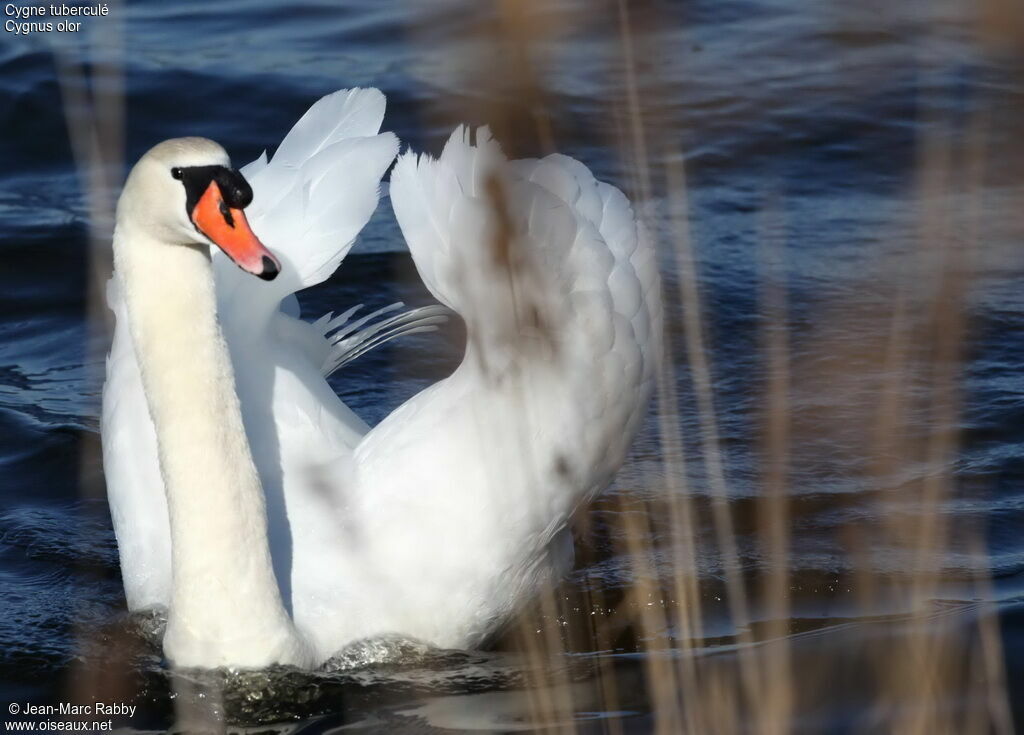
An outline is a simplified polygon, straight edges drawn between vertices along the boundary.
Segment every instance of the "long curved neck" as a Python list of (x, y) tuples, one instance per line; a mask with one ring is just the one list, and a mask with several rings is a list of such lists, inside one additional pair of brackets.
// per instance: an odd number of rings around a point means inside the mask
[(209, 251), (202, 247), (160, 242), (145, 232), (145, 228), (119, 221), (114, 237), (115, 265), (125, 296), (129, 321), (151, 417), (155, 426), (171, 525), (173, 585), (164, 650), (171, 662), (184, 666), (263, 666), (275, 663), (306, 664), (309, 656), (283, 606), (269, 553), (264, 496), (245, 432), (230, 357), (216, 315), (216, 300)]

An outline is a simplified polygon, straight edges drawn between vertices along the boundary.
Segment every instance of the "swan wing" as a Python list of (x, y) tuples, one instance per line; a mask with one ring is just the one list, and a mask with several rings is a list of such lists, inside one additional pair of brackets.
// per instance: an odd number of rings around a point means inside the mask
[(398, 140), (392, 133), (378, 133), (386, 107), (383, 94), (377, 89), (340, 90), (317, 101), (289, 132), (272, 158), (265, 154), (240, 169), (253, 188), (253, 200), (245, 212), (253, 229), (282, 262), (282, 273), (272, 282), (263, 282), (247, 277), (219, 252), (215, 252), (219, 307), (252, 314), (267, 311), (266, 304), (276, 311), (282, 300), (295, 292), (326, 280), (338, 267), (379, 203), (379, 181), (397, 154)]
[[(467, 328), (466, 355), (455, 373), (409, 400), (368, 433), (355, 451), (357, 498), (348, 508), (364, 539), (385, 538), (348, 573), (378, 580), (379, 598), (393, 588), (401, 593), (366, 615), (366, 635), (376, 626), (420, 636), (439, 645), (475, 646), (543, 582), (563, 574), (572, 557), (566, 526), (574, 507), (605, 487), (622, 462), (653, 389), (661, 342), (660, 284), (653, 249), (627, 198), (616, 188), (597, 181), (584, 165), (566, 156), (508, 162), (486, 129), (477, 130), (475, 144), (466, 128), (458, 128), (438, 158), (407, 153), (400, 157), (391, 176), (392, 205), (421, 277), (435, 297), (463, 317)], [(350, 608), (353, 625), (360, 616)]]
[(466, 127), (457, 129), (439, 159), (407, 153), (400, 158), (392, 175), (391, 199), (420, 276), (436, 298), (460, 314), (467, 324), (469, 344), (464, 363), (474, 363), (473, 379), (484, 385), (502, 385), (512, 373), (545, 369), (548, 387), (576, 385), (583, 392), (574, 398), (574, 421), (585, 431), (573, 453), (593, 468), (613, 445), (612, 460), (625, 452), (638, 416), (646, 407), (661, 349), (661, 308), (660, 282), (654, 250), (628, 199), (615, 187), (595, 179), (585, 164), (559, 153), (540, 159), (507, 161), (486, 127), (477, 131), (475, 146)]
[(267, 246), (291, 266), (284, 269), (269, 291), (286, 294), (320, 283), (334, 272), (378, 205), (380, 180), (397, 153), (398, 141), (394, 133), (379, 133), (385, 110), (385, 97), (378, 89), (339, 90), (320, 99), (307, 111), (286, 136), (270, 160), (265, 154), (241, 169), (253, 188), (254, 198), (246, 212), (252, 226)]
[[(339, 90), (320, 99), (307, 111), (286, 136), (271, 159), (265, 153), (241, 169), (253, 188), (254, 198), (246, 213), (254, 230), (283, 263), (282, 273), (271, 284), (255, 280), (238, 270), (222, 253), (215, 252), (219, 307), (223, 321), (246, 321), (252, 330), (267, 326), (263, 316), (276, 317), (276, 310), (298, 321), (299, 314), (294, 292), (323, 282), (337, 269), (379, 203), (379, 182), (396, 155), (399, 142), (393, 133), (379, 133), (385, 110), (385, 97), (378, 89)], [(393, 315), (403, 304), (394, 304), (367, 317), (349, 319), (358, 306), (337, 317), (327, 313), (297, 342), (308, 349), (308, 355), (327, 376), (369, 350), (399, 336), (431, 330), (444, 320), (444, 312), (437, 305)], [(288, 325), (293, 337), (303, 329), (297, 325)], [(390, 318), (373, 321), (387, 312)]]

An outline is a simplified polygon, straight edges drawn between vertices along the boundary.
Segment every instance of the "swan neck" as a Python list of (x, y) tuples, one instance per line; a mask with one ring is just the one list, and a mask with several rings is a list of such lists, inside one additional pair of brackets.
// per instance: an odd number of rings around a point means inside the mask
[(156, 431), (161, 472), (166, 490), (172, 541), (172, 593), (164, 649), (173, 664), (188, 666), (262, 666), (274, 663), (303, 663), (304, 650), (282, 603), (268, 544), (265, 499), (244, 428), (230, 355), (216, 315), (216, 296), (209, 249), (203, 246), (161, 242), (138, 227), (119, 221), (114, 239), (115, 265), (123, 292), (148, 406)]

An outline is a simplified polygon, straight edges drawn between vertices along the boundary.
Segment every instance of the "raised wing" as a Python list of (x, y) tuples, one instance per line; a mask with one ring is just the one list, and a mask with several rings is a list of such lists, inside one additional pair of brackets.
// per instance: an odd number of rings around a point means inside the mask
[[(661, 344), (661, 288), (653, 250), (627, 199), (617, 188), (596, 180), (584, 164), (558, 153), (542, 159), (507, 162), (486, 128), (479, 130), (472, 146), (468, 129), (459, 128), (450, 138), (439, 160), (407, 153), (400, 158), (392, 175), (391, 196), (397, 217), (424, 282), (436, 298), (459, 313), (468, 324), (469, 342), (466, 359), (481, 365), (480, 380), (500, 383), (509, 369), (530, 371), (543, 365), (548, 383), (579, 387), (576, 422), (593, 441), (592, 453), (605, 444), (627, 444), (652, 387)], [(591, 466), (601, 464), (594, 453)]]
[[(246, 213), (253, 229), (282, 262), (282, 273), (270, 283), (248, 277), (219, 252), (214, 253), (221, 321), (229, 337), (263, 330), (279, 310), (289, 317), (299, 319), (298, 302), (290, 295), (326, 280), (336, 270), (378, 205), (380, 180), (396, 155), (399, 142), (393, 133), (379, 133), (385, 110), (385, 96), (377, 89), (340, 90), (317, 101), (291, 129), (270, 160), (265, 153), (241, 169), (253, 188), (254, 198)], [(339, 316), (324, 315), (300, 342), (326, 376), (370, 349), (399, 336), (435, 329), (446, 312), (435, 305), (405, 312), (377, 322), (370, 319), (349, 320), (356, 307)], [(386, 311), (398, 310), (403, 304), (392, 304)]]
[(377, 89), (338, 90), (314, 104), (287, 135), (273, 158), (268, 160), (266, 154), (241, 169), (253, 188), (254, 198), (246, 213), (252, 228), (282, 262), (282, 273), (271, 282), (248, 278), (218, 251), (214, 255), (221, 318), (229, 320), (237, 313), (260, 329), (288, 295), (321, 282), (333, 274), (378, 205), (380, 180), (397, 153), (398, 139), (391, 133), (377, 134), (384, 116), (385, 98)]
[(398, 140), (393, 133), (379, 133), (385, 110), (385, 97), (378, 89), (351, 89), (328, 94), (313, 105), (287, 135), (270, 161), (265, 154), (241, 169), (254, 190), (254, 199), (246, 213), (255, 232), (283, 261), (285, 268), (271, 286), (283, 295), (320, 283), (335, 271), (376, 208), (379, 197), (379, 182), (398, 151)]
[(365, 530), (362, 537), (387, 539), (387, 544), (373, 545), (353, 573), (373, 575), (386, 599), (391, 578), (402, 597), (380, 600), (383, 609), (420, 611), (379, 624), (444, 645), (475, 645), (545, 582), (566, 571), (572, 557), (565, 524), (578, 503), (605, 487), (622, 462), (652, 393), (661, 344), (660, 286), (654, 253), (627, 199), (615, 188), (597, 181), (586, 167), (565, 155), (509, 163), (486, 129), (478, 130), (474, 144), (467, 129), (457, 129), (439, 159), (407, 153), (399, 158), (391, 177), (391, 201), (419, 273), (434, 296), (460, 314), (467, 326), (467, 351), (457, 372), (410, 399), (367, 434), (355, 451), (357, 491), (348, 509), (353, 524)]

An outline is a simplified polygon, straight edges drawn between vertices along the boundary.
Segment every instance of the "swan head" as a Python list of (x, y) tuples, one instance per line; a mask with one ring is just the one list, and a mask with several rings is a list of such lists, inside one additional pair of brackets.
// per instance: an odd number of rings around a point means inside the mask
[(118, 206), (118, 220), (127, 217), (147, 228), (149, 232), (164, 242), (186, 244), (216, 245), (240, 268), (265, 280), (273, 280), (281, 270), (280, 262), (260, 241), (250, 227), (243, 211), (252, 200), (252, 189), (241, 173), (232, 167), (228, 155), (219, 144), (205, 138), (189, 137), (167, 140), (150, 149), (131, 170)]

